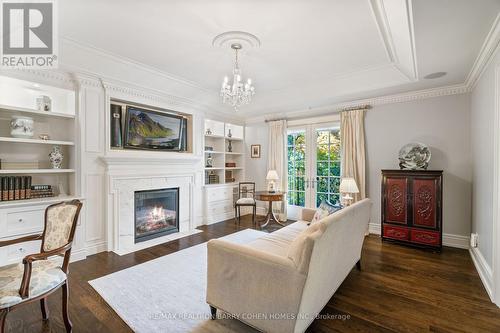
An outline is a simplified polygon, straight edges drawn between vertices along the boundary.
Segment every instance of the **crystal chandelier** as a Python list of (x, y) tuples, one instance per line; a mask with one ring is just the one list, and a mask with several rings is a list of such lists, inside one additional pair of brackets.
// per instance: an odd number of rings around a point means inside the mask
[(233, 80), (230, 85), (227, 75), (223, 80), (221, 89), (220, 94), (223, 103), (231, 105), (237, 111), (240, 106), (251, 102), (252, 97), (255, 93), (255, 89), (252, 85), (252, 81), (249, 77), (246, 82), (247, 83), (243, 83), (242, 78), (242, 73), (239, 67), (238, 58), (238, 51), (242, 49), (242, 45), (238, 43), (232, 43), (231, 47), (235, 52), (235, 63), (233, 71)]

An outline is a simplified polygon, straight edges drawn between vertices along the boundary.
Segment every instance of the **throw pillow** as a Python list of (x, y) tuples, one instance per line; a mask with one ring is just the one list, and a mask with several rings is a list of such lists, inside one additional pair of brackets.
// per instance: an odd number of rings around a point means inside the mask
[(323, 200), (320, 204), (315, 213), (311, 221), (308, 225), (312, 223), (314, 223), (321, 220), (322, 219), (339, 210), (342, 209), (342, 206), (337, 204), (338, 205), (335, 205), (325, 200)]

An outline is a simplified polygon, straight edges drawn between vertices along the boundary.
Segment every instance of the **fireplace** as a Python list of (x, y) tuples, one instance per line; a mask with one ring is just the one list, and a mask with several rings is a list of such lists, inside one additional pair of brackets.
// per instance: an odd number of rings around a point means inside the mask
[(179, 232), (179, 188), (169, 188), (165, 189), (138, 191), (134, 191), (135, 203), (135, 243), (141, 242), (173, 233)]

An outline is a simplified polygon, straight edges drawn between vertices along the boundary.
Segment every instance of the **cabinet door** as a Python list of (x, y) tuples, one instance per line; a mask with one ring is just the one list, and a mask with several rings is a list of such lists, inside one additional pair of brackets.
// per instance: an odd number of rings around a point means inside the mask
[(385, 205), (385, 222), (395, 223), (402, 224), (407, 224), (407, 191), (408, 183), (407, 178), (397, 177), (387, 177), (385, 185), (385, 198), (386, 196)]
[(437, 179), (414, 178), (412, 183), (413, 191), (413, 225), (417, 227), (433, 228), (433, 229), (437, 228), (437, 219), (436, 215), (438, 198), (437, 197)]

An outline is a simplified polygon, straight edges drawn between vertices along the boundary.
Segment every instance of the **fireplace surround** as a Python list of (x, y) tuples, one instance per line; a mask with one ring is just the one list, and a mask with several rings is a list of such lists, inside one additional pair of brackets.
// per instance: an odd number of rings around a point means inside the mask
[(135, 230), (135, 243), (141, 242), (159, 237), (173, 233), (179, 232), (179, 187), (175, 188), (170, 188), (149, 190), (135, 191), (134, 194)]
[[(202, 219), (202, 206), (196, 203), (202, 202), (203, 172), (200, 168), (202, 156), (190, 156), (178, 153), (157, 153), (157, 157), (142, 156), (146, 154), (142, 151), (141, 157), (123, 156), (130, 153), (120, 152), (119, 156), (100, 157), (106, 163), (106, 180), (107, 194), (106, 199), (108, 224), (107, 235), (107, 241), (108, 251), (112, 251), (120, 255), (126, 254), (194, 234), (201, 232), (197, 227)], [(149, 191), (178, 188), (178, 232), (173, 232), (143, 241), (135, 242), (135, 193), (141, 191)]]

